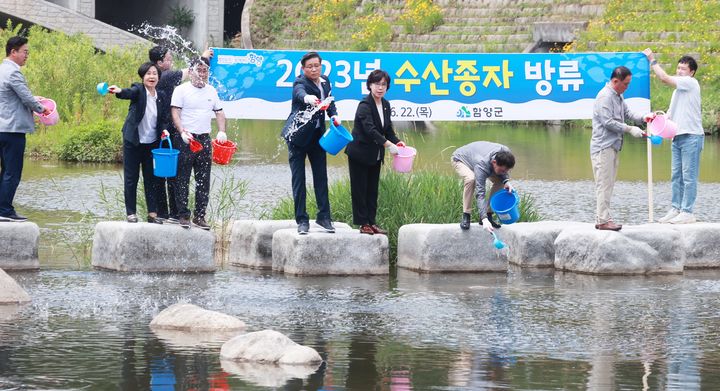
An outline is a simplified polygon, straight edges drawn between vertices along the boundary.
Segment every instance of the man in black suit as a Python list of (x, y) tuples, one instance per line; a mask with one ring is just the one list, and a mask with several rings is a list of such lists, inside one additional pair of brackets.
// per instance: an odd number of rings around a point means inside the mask
[[(297, 77), (293, 84), (292, 103), (291, 112), (282, 131), (282, 136), (287, 142), (289, 154), (289, 160), (292, 176), (292, 186), (296, 220), (299, 234), (307, 234), (309, 230), (309, 217), (306, 211), (305, 157), (309, 159), (312, 169), (314, 188), (318, 210), (316, 223), (331, 233), (335, 232), (331, 219), (330, 206), (328, 196), (328, 186), (326, 160), (326, 153), (319, 144), (319, 140), (325, 131), (325, 111), (329, 115), (336, 125), (340, 124), (335, 105), (332, 101), (326, 110), (313, 110), (331, 95), (331, 84), (327, 76), (322, 75), (322, 60), (318, 52), (308, 52), (301, 59), (303, 74)], [(315, 111), (310, 119), (303, 118), (302, 113)]]

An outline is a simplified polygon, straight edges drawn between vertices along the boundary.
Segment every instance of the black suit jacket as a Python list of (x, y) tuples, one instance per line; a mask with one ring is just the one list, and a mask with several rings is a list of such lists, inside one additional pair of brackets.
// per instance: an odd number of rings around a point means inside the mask
[(369, 93), (359, 104), (357, 109), (352, 132), (353, 140), (346, 147), (345, 152), (350, 159), (366, 165), (377, 165), (379, 155), (381, 163), (384, 158), (384, 148), (383, 144), (388, 140), (395, 144), (400, 141), (397, 137), (394, 131), (391, 120), (391, 110), (389, 102), (386, 99), (382, 98), (382, 108), (384, 119), (384, 126), (382, 125), (378, 111), (374, 100)]
[[(293, 86), (292, 101), (291, 112), (281, 133), (282, 137), (291, 144), (296, 147), (304, 148), (313, 142), (317, 142), (324, 132), (326, 128), (325, 121), (325, 112), (331, 117), (338, 114), (334, 102), (332, 102), (326, 111), (319, 110), (302, 126), (289, 138), (288, 131), (296, 116), (302, 110), (309, 109), (312, 107), (305, 103), (304, 99), (306, 95), (315, 95), (319, 100), (323, 96), (327, 97), (331, 95), (331, 84), (327, 76), (321, 74), (321, 86), (325, 94), (321, 95), (320, 90), (317, 85), (302, 74), (295, 79)], [(320, 126), (316, 125), (319, 119)]]
[[(140, 142), (139, 137), (138, 127), (144, 116), (147, 102), (146, 90), (143, 84), (139, 83), (133, 83), (131, 87), (123, 89), (120, 93), (114, 95), (118, 98), (131, 101), (129, 107), (127, 116), (122, 129), (124, 140), (138, 146)], [(157, 137), (160, 137), (162, 130), (167, 128), (168, 116), (166, 100), (168, 100), (163, 91), (156, 90), (157, 96), (157, 122), (156, 127)]]

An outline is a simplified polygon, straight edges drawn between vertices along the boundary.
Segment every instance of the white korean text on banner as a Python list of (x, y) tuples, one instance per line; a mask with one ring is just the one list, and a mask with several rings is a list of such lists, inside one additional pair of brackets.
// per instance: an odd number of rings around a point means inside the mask
[[(319, 52), (323, 60), (323, 73), (329, 77), (339, 116), (344, 120), (353, 120), (358, 102), (367, 94), (366, 81), (368, 74), (375, 69), (386, 70), (392, 79), (386, 98), (391, 102), (393, 120), (476, 121), (591, 119), (595, 96), (608, 81), (613, 68), (623, 65), (632, 70), (632, 82), (623, 96), (631, 109), (643, 112), (650, 111), (649, 64), (643, 53), (574, 53), (506, 54), (415, 53), (368, 52)], [(211, 64), (211, 83), (217, 88), (227, 116), (233, 118), (285, 120), (289, 114), (293, 80), (302, 72), (300, 60), (305, 51), (282, 51), (215, 48)]]

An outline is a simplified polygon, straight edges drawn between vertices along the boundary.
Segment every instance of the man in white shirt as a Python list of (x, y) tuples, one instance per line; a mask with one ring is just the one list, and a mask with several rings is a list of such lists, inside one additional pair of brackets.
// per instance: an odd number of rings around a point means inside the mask
[(701, 92), (698, 80), (694, 77), (698, 67), (697, 63), (694, 58), (687, 56), (681, 57), (677, 64), (675, 77), (668, 75), (658, 63), (652, 50), (648, 48), (643, 52), (647, 57), (655, 74), (663, 83), (675, 88), (667, 115), (673, 121), (677, 124), (678, 130), (672, 142), (672, 154), (671, 175), (672, 197), (671, 209), (666, 215), (658, 220), (661, 223), (681, 224), (694, 223), (696, 219), (693, 213), (694, 204), (696, 199), (700, 160), (700, 155), (704, 145), (704, 131), (702, 126), (701, 105)]
[[(184, 143), (179, 146), (180, 152), (179, 156), (175, 195), (179, 224), (185, 228), (190, 228), (190, 211), (188, 207), (190, 173), (194, 170), (196, 184), (194, 216), (192, 220), (192, 225), (207, 230), (211, 229), (204, 218), (209, 199), (211, 166), (212, 162), (211, 127), (211, 120), (213, 113), (217, 121), (218, 132), (217, 137), (218, 141), (223, 142), (227, 140), (225, 132), (226, 118), (220, 106), (220, 102), (216, 89), (207, 83), (209, 74), (209, 62), (205, 57), (192, 60), (190, 67), (190, 81), (181, 85), (174, 90), (171, 102), (171, 109), (173, 122)], [(202, 144), (202, 151), (192, 152), (189, 144), (194, 140)]]

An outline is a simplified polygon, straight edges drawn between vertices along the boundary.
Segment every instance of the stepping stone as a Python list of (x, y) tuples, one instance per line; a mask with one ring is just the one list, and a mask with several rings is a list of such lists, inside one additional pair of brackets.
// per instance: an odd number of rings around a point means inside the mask
[(355, 230), (337, 230), (335, 234), (325, 233), (311, 233), (307, 235), (299, 235), (295, 229), (280, 229), (273, 234), (272, 247), (272, 269), (290, 274), (301, 275), (373, 275), (389, 273), (389, 251), (388, 238), (384, 235), (369, 235), (361, 234)]
[[(232, 225), (229, 238), (228, 259), (229, 264), (236, 266), (247, 267), (261, 269), (272, 269), (272, 239), (275, 232), (281, 229), (297, 229), (297, 223), (293, 220), (235, 220)], [(325, 231), (312, 220), (310, 227), (310, 235), (317, 233), (321, 234)], [(337, 230), (349, 230), (352, 228), (348, 224), (339, 222), (332, 222)]]
[(583, 273), (603, 275), (630, 275), (682, 273), (685, 259), (680, 232), (670, 227), (658, 224), (648, 224), (635, 226), (624, 226), (620, 232), (595, 230), (593, 226), (566, 229), (559, 234), (555, 242), (555, 260), (554, 265), (556, 269)]
[(176, 225), (164, 225), (145, 223), (114, 222), (101, 222), (96, 225), (93, 241), (92, 256), (92, 265), (96, 268), (128, 272), (213, 272), (216, 268), (213, 256), (215, 237), (214, 233), (197, 228), (186, 229)]
[(151, 328), (192, 331), (197, 330), (210, 331), (243, 330), (245, 327), (245, 323), (236, 317), (215, 311), (207, 310), (195, 305), (186, 303), (177, 303), (166, 308), (157, 315), (153, 319), (150, 323)]
[(685, 253), (685, 261), (684, 265), (686, 269), (697, 268), (720, 268), (720, 224), (716, 223), (695, 223), (693, 224), (672, 224), (664, 225), (681, 233), (682, 239), (682, 246)]
[(497, 236), (507, 244), (509, 249), (508, 258), (509, 263), (525, 267), (553, 267), (555, 258), (555, 247), (554, 243), (560, 232), (569, 227), (595, 227), (591, 224), (567, 221), (541, 221), (539, 222), (526, 222), (503, 225), (501, 229), (497, 230)]
[(38, 225), (31, 222), (24, 222), (20, 223), (12, 222), (0, 222), (0, 254), (0, 268), (7, 270), (35, 270), (39, 269), (40, 265), (38, 257), (38, 244), (40, 232)]
[(12, 304), (25, 303), (31, 301), (30, 297), (27, 293), (12, 277), (7, 274), (4, 270), (0, 269), (0, 305), (7, 304)]
[(425, 272), (506, 272), (508, 267), (508, 260), (507, 249), (499, 250), (494, 247), (492, 235), (477, 224), (473, 224), (469, 230), (462, 230), (458, 224), (411, 224), (400, 227), (398, 238), (398, 267)]
[(239, 361), (245, 361), (272, 364), (301, 365), (307, 365), (318, 364), (322, 362), (322, 358), (316, 350), (307, 346), (300, 345), (281, 333), (273, 330), (263, 330), (238, 336), (225, 343), (221, 348), (220, 354), (220, 358), (224, 360)]

